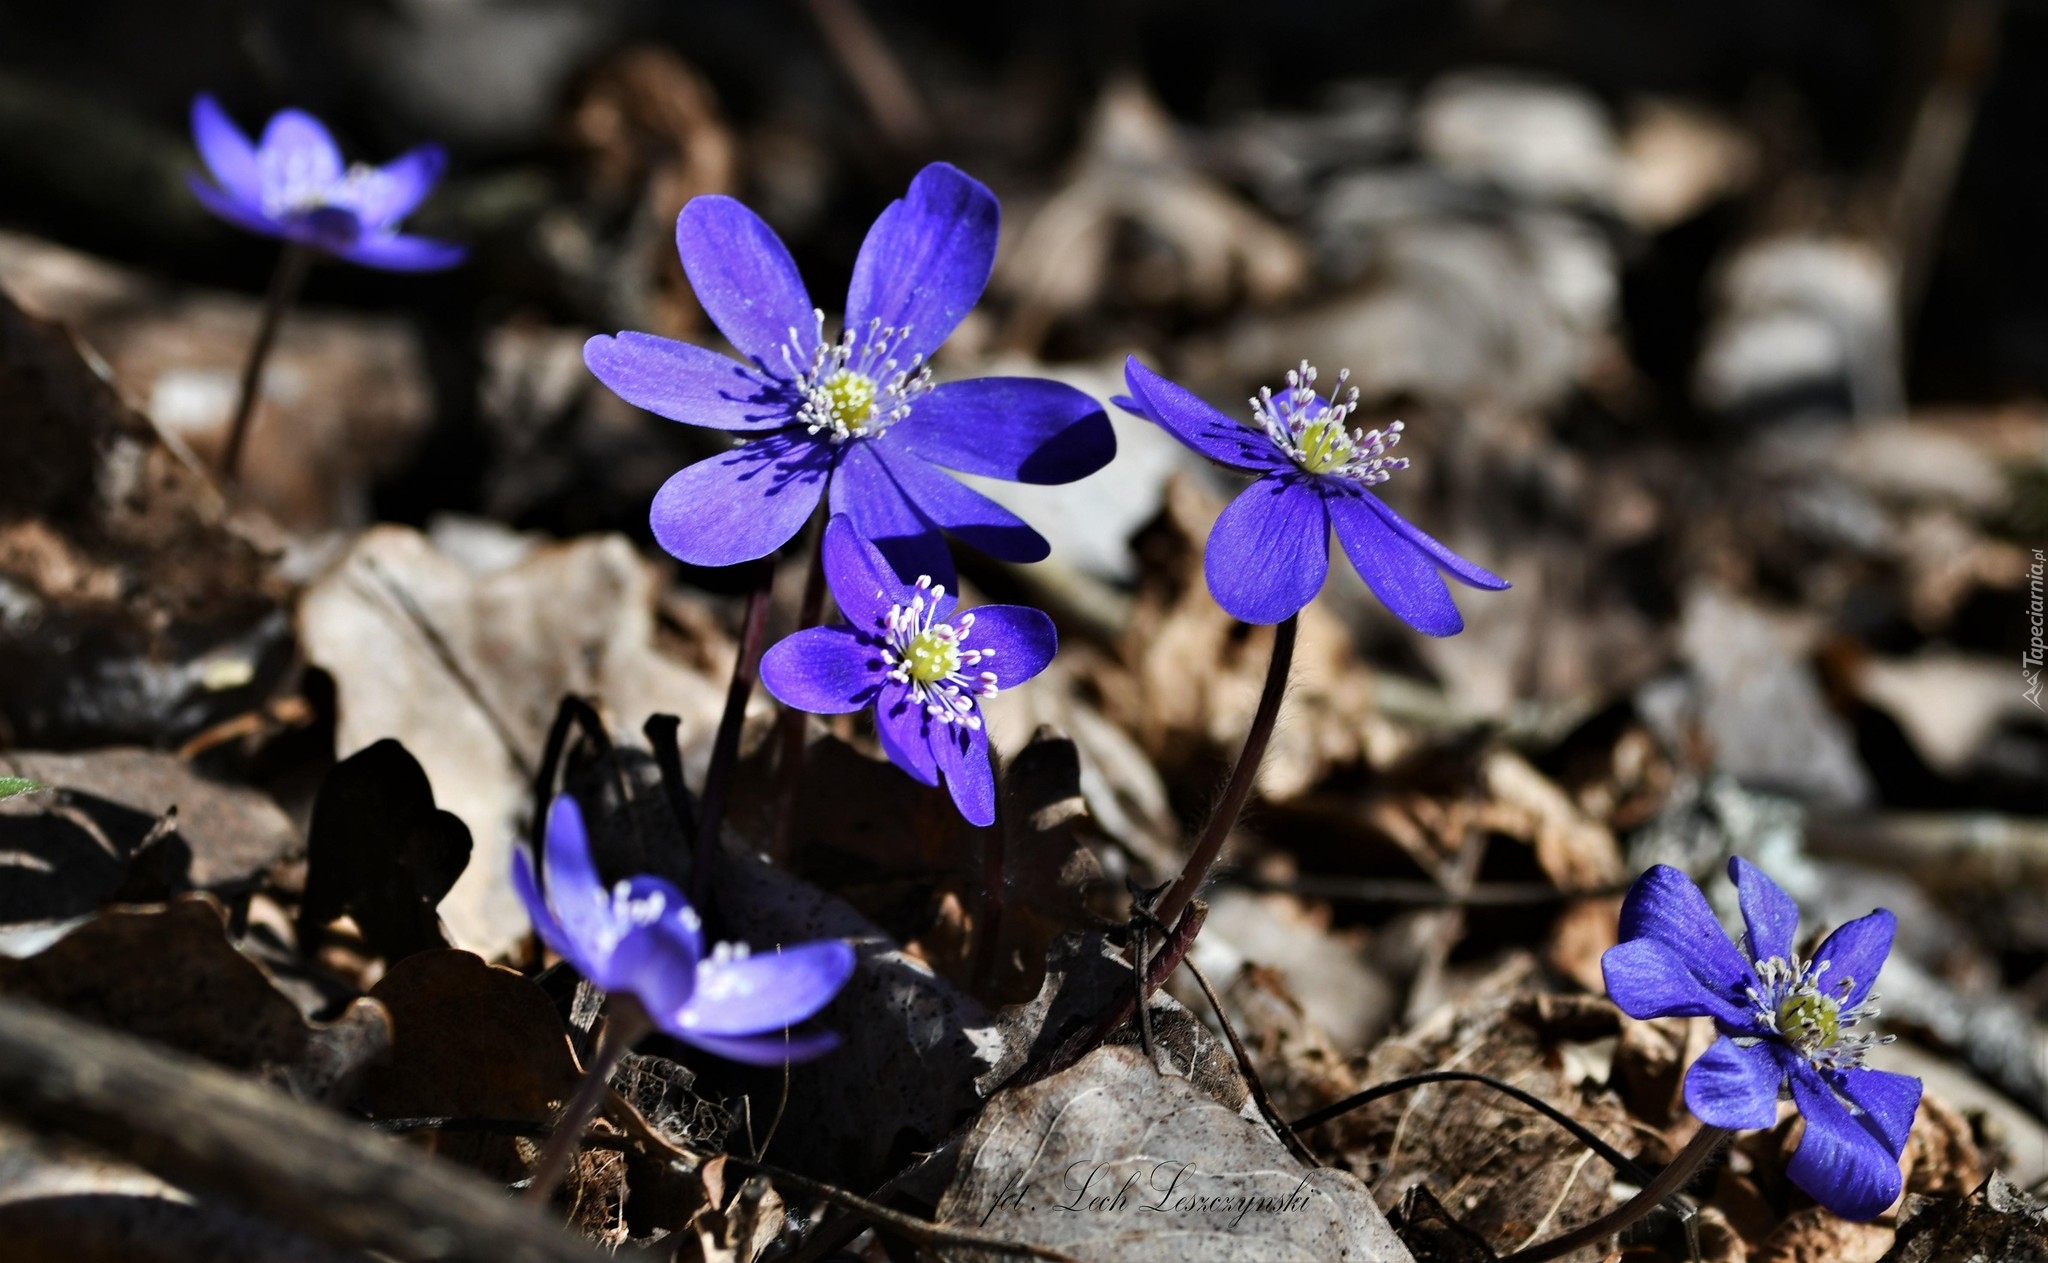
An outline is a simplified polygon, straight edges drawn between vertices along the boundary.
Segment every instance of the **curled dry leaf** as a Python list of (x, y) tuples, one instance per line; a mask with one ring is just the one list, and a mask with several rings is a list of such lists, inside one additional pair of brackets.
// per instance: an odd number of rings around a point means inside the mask
[(1749, 1255), (1751, 1263), (1875, 1263), (1887, 1254), (1894, 1241), (1894, 1229), (1880, 1224), (1848, 1222), (1818, 1207), (1809, 1207), (1789, 1215), (1760, 1247)]
[(37, 955), (24, 960), (0, 959), (0, 993), (40, 1003), (143, 1039), (155, 1041), (227, 1067), (264, 1076), (308, 1099), (328, 1099), (343, 1092), (390, 1044), (390, 1018), (376, 1001), (357, 1001), (334, 1023), (311, 1024), (254, 960), (240, 952), (227, 936), (223, 909), (212, 897), (198, 893), (164, 905), (110, 908)]
[(398, 741), (385, 738), (352, 755), (330, 769), (315, 799), (307, 841), (308, 867), (300, 914), (301, 942), (315, 941), (310, 931), (345, 914), (354, 920), (369, 947), (390, 961), (446, 944), (434, 910), (466, 866), (471, 848), (469, 831), (458, 817), (435, 806), (433, 790), (419, 764)]
[[(1262, 1124), (1249, 1121), (1175, 1077), (1164, 1075), (1134, 1047), (1100, 1048), (1061, 1074), (993, 1098), (968, 1135), (952, 1184), (940, 1204), (937, 1219), (1059, 1249), (1079, 1259), (1133, 1263), (1340, 1258), (1381, 1263), (1410, 1263), (1410, 1257), (1359, 1180), (1341, 1170), (1303, 1168)], [(994, 1258), (992, 1254), (955, 1247), (943, 1256), (953, 1260)]]
[(1892, 1249), (1883, 1256), (1881, 1263), (1975, 1263), (1979, 1260), (2031, 1261), (2048, 1258), (2048, 1210), (2002, 1174), (1994, 1173), (1967, 1197), (1948, 1196), (1910, 1202)]

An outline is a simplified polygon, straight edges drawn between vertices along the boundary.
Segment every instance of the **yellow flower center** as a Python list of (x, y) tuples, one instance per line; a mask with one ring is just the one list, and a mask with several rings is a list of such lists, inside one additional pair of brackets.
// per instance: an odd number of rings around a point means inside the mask
[(874, 413), (878, 394), (877, 383), (867, 375), (848, 369), (840, 369), (826, 378), (820, 386), (832, 416), (851, 435), (863, 434)]
[(1810, 1052), (1831, 1047), (1838, 1041), (1841, 1032), (1840, 1007), (1836, 1000), (1828, 995), (1809, 992), (1792, 994), (1783, 1001), (1777, 1015), (1777, 1028), (1786, 1040), (1803, 1051)]
[(955, 638), (929, 630), (917, 634), (905, 647), (902, 660), (910, 676), (920, 684), (930, 685), (945, 679), (960, 671), (962, 663), (961, 652)]
[(1340, 418), (1313, 421), (1306, 426), (1301, 437), (1298, 461), (1307, 472), (1320, 474), (1342, 465), (1356, 449), (1351, 435)]

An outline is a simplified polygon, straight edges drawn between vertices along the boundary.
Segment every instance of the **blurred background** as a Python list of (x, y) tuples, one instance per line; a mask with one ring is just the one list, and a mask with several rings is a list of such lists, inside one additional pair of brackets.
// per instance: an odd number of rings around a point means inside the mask
[[(1327, 1041), (1267, 1072), (1306, 1109), (1330, 1068), (1460, 996), (1561, 982), (1595, 991), (1625, 878), (1659, 860), (1708, 876), (1733, 852), (1763, 863), (1824, 924), (1891, 906), (1902, 930), (1883, 988), (1897, 1049), (2024, 1185), (2048, 1178), (2048, 731), (2033, 644), (2048, 526), (2048, 14), (2045, 0), (1292, 0), (954, 5), (890, 0), (201, 0), (0, 6), (0, 768), (127, 804), (115, 850), (0, 916), (0, 927), (145, 897), (127, 869), (168, 801), (188, 803), (189, 885), (298, 898), (312, 793), (336, 759), (397, 736), (477, 840), (474, 861), (437, 912), (455, 945), (516, 959), (528, 930), (503, 878), (562, 695), (589, 695), (627, 743), (651, 712), (675, 713), (693, 779), (718, 721), (747, 576), (679, 568), (652, 545), (647, 500), (671, 473), (724, 441), (629, 408), (584, 370), (583, 340), (627, 328), (717, 344), (676, 262), (673, 222), (692, 195), (740, 196), (790, 243), (818, 304), (835, 316), (866, 227), (928, 160), (956, 162), (1002, 198), (1004, 239), (988, 296), (937, 357), (938, 375), (1049, 374), (1108, 400), (1133, 353), (1231, 411), (1304, 359), (1362, 388), (1362, 424), (1407, 423), (1388, 503), (1514, 588), (1458, 595), (1468, 630), (1432, 641), (1395, 622), (1342, 564), (1305, 616), (1291, 699), (1202, 943), (1220, 979), (1254, 959)], [(1084, 816), (1025, 902), (1058, 909), (992, 1003), (1032, 995), (1050, 937), (1173, 867), (1252, 714), (1270, 640), (1217, 611), (1200, 580), (1201, 541), (1233, 485), (1156, 430), (1113, 411), (1121, 452), (1107, 472), (1065, 488), (982, 485), (1049, 535), (1052, 560), (1025, 568), (964, 556), (969, 597), (1040, 603), (1062, 629), (1055, 668), (991, 711), (1006, 752), (1048, 724), (1072, 738)], [(409, 227), (473, 247), (461, 269), (411, 277), (323, 264), (282, 331), (235, 496), (210, 479), (278, 246), (213, 221), (188, 193), (190, 100), (209, 90), (249, 132), (285, 105), (319, 114), (358, 160), (445, 142), (450, 175)], [(963, 825), (904, 778), (834, 748), (792, 864), (946, 971), (977, 881)], [(756, 697), (734, 826), (758, 832), (768, 702)], [(192, 810), (227, 783), (260, 807), (260, 828)], [(1975, 1188), (1976, 1156), (1926, 1165), (1916, 1192)], [(1435, 906), (1478, 883), (1514, 888), (1478, 917)], [(801, 558), (785, 560), (771, 630), (791, 624)], [(1673, 1099), (1629, 1108), (1660, 1128), (1683, 1116)]]

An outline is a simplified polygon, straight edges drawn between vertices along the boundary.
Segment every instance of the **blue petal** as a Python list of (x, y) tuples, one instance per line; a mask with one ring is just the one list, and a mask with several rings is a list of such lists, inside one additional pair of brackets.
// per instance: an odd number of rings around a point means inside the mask
[(1922, 1080), (1910, 1076), (1860, 1067), (1838, 1071), (1832, 1079), (1839, 1093), (1863, 1110), (1868, 1121), (1895, 1156), (1902, 1152), (1916, 1115), (1923, 1091)]
[(609, 912), (610, 900), (594, 863), (582, 814), (574, 798), (562, 793), (551, 802), (545, 827), (542, 862), (546, 881), (546, 897), (570, 940), (579, 947), (578, 969), (589, 975), (583, 964), (601, 964), (591, 946), (613, 937)]
[(1670, 1016), (1708, 1016), (1737, 1031), (1759, 1030), (1750, 1007), (1704, 985), (1692, 971), (1686, 958), (1668, 945), (1649, 938), (1635, 938), (1607, 950), (1602, 957), (1603, 974), (1609, 996), (1619, 1008), (1631, 1016), (1642, 1019)]
[(1668, 865), (1655, 865), (1637, 878), (1625, 899), (1619, 923), (1619, 937), (1625, 942), (1644, 937), (1667, 945), (1704, 990), (1735, 1010), (1748, 1013), (1747, 990), (1756, 985), (1756, 975), (1724, 932), (1701, 891), (1684, 873)]
[(440, 271), (459, 265), (467, 257), (467, 247), (426, 238), (394, 234), (369, 234), (344, 245), (333, 245), (329, 247), (336, 256), (357, 264), (389, 271), (412, 272)]
[(907, 686), (898, 684), (883, 689), (876, 700), (875, 721), (878, 739), (886, 756), (903, 771), (919, 782), (928, 786), (937, 786), (940, 780), (939, 769), (927, 730), (935, 727), (923, 706), (912, 699)]
[(995, 822), (995, 784), (989, 757), (989, 743), (985, 727), (970, 729), (956, 723), (931, 723), (927, 729), (933, 756), (957, 808), (968, 822), (977, 826), (988, 826)]
[(792, 424), (796, 406), (788, 385), (758, 376), (756, 370), (706, 348), (644, 333), (623, 332), (615, 336), (592, 336), (584, 346), (584, 361), (592, 373), (622, 399), (665, 418), (697, 426), (733, 431), (772, 429)]
[(264, 214), (257, 203), (243, 201), (228, 193), (216, 188), (195, 172), (187, 175), (187, 185), (196, 198), (213, 214), (240, 228), (266, 236), (282, 237), (288, 234), (285, 226)]
[(1462, 630), (1463, 622), (1433, 559), (1391, 528), (1377, 508), (1379, 502), (1367, 493), (1341, 488), (1327, 497), (1330, 514), (1345, 554), (1381, 602), (1412, 628), (1432, 636), (1450, 636)]
[(873, 322), (910, 332), (900, 350), (903, 359), (937, 350), (973, 306), (985, 288), (995, 258), (999, 221), (999, 205), (990, 190), (947, 163), (927, 165), (912, 182), (905, 198), (892, 203), (874, 222), (858, 254), (846, 304), (846, 327), (862, 331)]
[(531, 855), (525, 846), (514, 846), (512, 881), (514, 892), (520, 899), (537, 934), (545, 945), (587, 978), (590, 973), (590, 961), (580, 946), (569, 934), (540, 890), (536, 879)]
[(965, 642), (965, 647), (994, 653), (992, 657), (976, 668), (965, 669), (970, 676), (981, 670), (992, 670), (998, 675), (998, 687), (1006, 690), (1031, 679), (1044, 670), (1057, 652), (1057, 633), (1052, 619), (1036, 608), (1013, 605), (987, 605), (971, 610), (974, 622)]
[[(823, 537), (823, 564), (828, 585), (843, 616), (863, 633), (878, 634), (884, 630), (884, 620), (891, 607), (909, 604), (915, 594), (910, 584), (901, 580), (875, 545), (861, 535), (853, 518), (835, 512), (828, 522)], [(943, 620), (957, 600), (950, 591), (936, 603), (937, 617)]]
[(822, 714), (850, 713), (862, 709), (873, 700), (887, 669), (874, 644), (846, 627), (812, 627), (796, 632), (770, 648), (762, 657), (759, 675), (764, 686), (781, 703), (806, 712)]
[(194, 98), (191, 109), (191, 124), (197, 149), (221, 190), (237, 201), (260, 207), (262, 190), (261, 176), (254, 146), (211, 95), (202, 93)]
[(1831, 994), (1844, 978), (1852, 979), (1854, 984), (1840, 1004), (1845, 1009), (1854, 1007), (1868, 996), (1890, 951), (1896, 929), (1896, 916), (1881, 907), (1868, 915), (1845, 924), (1829, 935), (1815, 951), (1813, 959), (1816, 963), (1826, 961), (1830, 967), (1820, 983)]
[(768, 225), (738, 201), (718, 194), (694, 197), (677, 217), (677, 243), (681, 261), (700, 305), (739, 352), (778, 377), (790, 374), (783, 347), (795, 337), (789, 353), (807, 367), (816, 335), (814, 308), (788, 249)]
[(997, 558), (1015, 562), (1036, 562), (1050, 554), (1049, 544), (1036, 531), (1009, 510), (913, 454), (884, 442), (856, 442), (884, 467), (891, 481), (922, 517), (974, 547)]
[(745, 1064), (770, 1066), (807, 1061), (823, 1055), (837, 1048), (842, 1041), (832, 1030), (747, 1037), (719, 1037), (702, 1035), (669, 1028), (668, 1032), (690, 1044), (727, 1059)]
[(832, 453), (806, 436), (784, 432), (759, 439), (690, 466), (673, 475), (655, 495), (649, 518), (657, 540), (665, 550), (687, 563), (704, 566), (726, 566), (765, 557), (790, 540), (801, 529), (821, 497), (831, 469)]
[(443, 146), (429, 143), (410, 150), (381, 167), (384, 180), (366, 185), (372, 195), (357, 200), (354, 208), (367, 227), (374, 230), (392, 226), (416, 209), (432, 191), (446, 169), (447, 155)]
[(1902, 1183), (1897, 1156), (1867, 1117), (1852, 1114), (1818, 1073), (1803, 1061), (1794, 1061), (1790, 1077), (1793, 1098), (1805, 1120), (1804, 1134), (1786, 1172), (1791, 1180), (1830, 1212), (1852, 1221), (1867, 1221), (1882, 1213), (1899, 1197)]
[(1738, 855), (1730, 859), (1728, 869), (1731, 880), (1736, 884), (1742, 913), (1748, 932), (1751, 955), (1758, 960), (1773, 958), (1791, 959), (1799, 914), (1798, 904), (1760, 869)]
[(631, 920), (616, 926), (623, 934), (589, 980), (604, 990), (631, 992), (652, 1012), (674, 1012), (689, 1001), (698, 979), (697, 965), (703, 953), (701, 920), (680, 891), (666, 879), (642, 874), (624, 882)]
[(842, 940), (822, 940), (729, 960), (708, 957), (699, 970), (696, 990), (686, 1005), (668, 1013), (664, 1027), (679, 1029), (693, 1040), (698, 1036), (747, 1036), (785, 1029), (813, 1016), (835, 997), (854, 970), (855, 956), (851, 945)]
[(1323, 498), (1305, 479), (1293, 476), (1266, 476), (1252, 483), (1221, 513), (1208, 539), (1205, 552), (1205, 573), (1212, 596), (1227, 613), (1249, 624), (1274, 624), (1295, 614), (1317, 595), (1327, 576), (1329, 521)]
[(1461, 557), (1409, 522), (1368, 490), (1361, 488), (1356, 492), (1379, 517), (1397, 533), (1428, 555), (1442, 568), (1466, 585), (1488, 590), (1505, 590), (1511, 586), (1508, 581)]
[(1119, 407), (1156, 423), (1195, 451), (1216, 463), (1255, 474), (1298, 468), (1263, 431), (1238, 423), (1174, 382), (1158, 375), (1132, 356), (1127, 358), (1125, 376), (1132, 397), (1113, 400)]
[(1686, 1104), (1695, 1116), (1708, 1125), (1733, 1130), (1769, 1128), (1775, 1123), (1779, 1089), (1786, 1075), (1773, 1045), (1763, 1042), (1743, 1048), (1724, 1034), (1689, 1069), (1684, 1084)]
[(887, 439), (927, 461), (948, 469), (1026, 483), (1053, 484), (1072, 482), (1102, 469), (1115, 456), (1115, 433), (1102, 407), (1091, 397), (1063, 383), (1041, 378), (979, 378), (941, 385), (913, 405), (910, 415), (890, 428)]
[(830, 512), (846, 516), (855, 532), (878, 548), (896, 574), (907, 584), (924, 575), (951, 591), (958, 587), (955, 568), (941, 530), (905, 493), (868, 440), (846, 443), (840, 467), (830, 489)]
[(275, 194), (329, 186), (340, 178), (345, 167), (338, 147), (321, 121), (302, 111), (289, 108), (272, 116), (258, 145), (257, 156), (264, 193)]

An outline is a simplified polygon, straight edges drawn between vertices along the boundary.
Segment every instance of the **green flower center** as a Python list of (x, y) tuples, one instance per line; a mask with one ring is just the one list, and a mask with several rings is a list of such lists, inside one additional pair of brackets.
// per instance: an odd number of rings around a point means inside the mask
[(1307, 472), (1318, 474), (1325, 473), (1345, 463), (1355, 450), (1355, 444), (1341, 417), (1310, 422), (1304, 429), (1300, 442), (1298, 461)]
[(962, 664), (961, 651), (954, 636), (941, 634), (934, 630), (927, 630), (913, 637), (905, 647), (903, 653), (903, 664), (911, 678), (921, 684), (930, 685), (946, 679), (960, 671)]
[(1830, 996), (1815, 992), (1795, 993), (1782, 1002), (1777, 1014), (1777, 1029), (1786, 1040), (1802, 1051), (1811, 1052), (1831, 1047), (1839, 1040), (1841, 1032), (1841, 1016), (1839, 1004)]
[(840, 369), (829, 376), (819, 385), (832, 418), (851, 435), (863, 434), (874, 414), (878, 395), (878, 384), (865, 374), (849, 369)]

